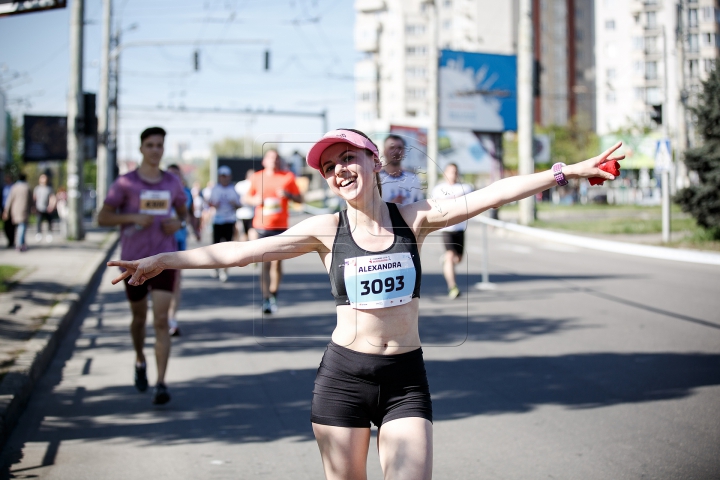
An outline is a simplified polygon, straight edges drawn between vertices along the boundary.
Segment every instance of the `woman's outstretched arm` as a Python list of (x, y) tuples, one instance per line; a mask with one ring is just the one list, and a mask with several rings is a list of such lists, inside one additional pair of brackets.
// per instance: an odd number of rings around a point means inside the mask
[(154, 277), (166, 269), (213, 269), (237, 266), (241, 267), (256, 263), (293, 258), (322, 248), (322, 244), (317, 237), (317, 233), (325, 230), (329, 215), (321, 215), (304, 220), (282, 234), (248, 242), (226, 242), (184, 251), (163, 253), (133, 261), (109, 261), (106, 265), (122, 267), (126, 271), (111, 281), (116, 284), (128, 277), (133, 277), (128, 281), (132, 285), (140, 285), (150, 278)]
[[(422, 226), (430, 231), (459, 223), (475, 216), (489, 209), (494, 208), (528, 197), (557, 185), (553, 172), (549, 170), (544, 172), (510, 177), (498, 181), (486, 187), (463, 196), (451, 199), (432, 199), (407, 206), (418, 208), (418, 220), (423, 220)], [(613, 175), (598, 168), (604, 162), (625, 159), (624, 155), (614, 154), (623, 143), (617, 144), (595, 157), (576, 164), (565, 166), (562, 170), (567, 179), (599, 177), (608, 180), (615, 179)]]

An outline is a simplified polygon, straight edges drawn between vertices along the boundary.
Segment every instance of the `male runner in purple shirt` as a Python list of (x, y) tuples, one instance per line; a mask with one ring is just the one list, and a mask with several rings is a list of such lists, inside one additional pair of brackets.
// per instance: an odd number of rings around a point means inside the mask
[[(138, 169), (120, 177), (112, 184), (98, 217), (98, 224), (102, 226), (121, 226), (121, 260), (133, 260), (160, 253), (177, 251), (175, 232), (185, 226), (186, 210), (186, 196), (182, 184), (174, 175), (159, 169), (164, 150), (164, 140), (166, 133), (161, 127), (151, 127), (142, 132), (140, 149), (143, 159)], [(171, 399), (164, 381), (171, 347), (168, 322), (168, 312), (174, 289), (176, 270), (170, 270), (159, 275), (141, 287), (124, 284), (132, 313), (131, 334), (136, 354), (135, 385), (140, 392), (147, 390), (146, 360), (143, 351), (146, 327), (148, 290), (152, 296), (153, 312), (153, 324), (155, 331), (155, 350), (158, 378), (152, 400), (153, 404), (165, 404)], [(174, 207), (177, 217), (171, 215)]]

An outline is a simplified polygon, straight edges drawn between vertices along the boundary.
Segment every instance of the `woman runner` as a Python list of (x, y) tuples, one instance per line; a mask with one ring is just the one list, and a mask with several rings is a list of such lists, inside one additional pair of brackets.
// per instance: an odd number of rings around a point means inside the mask
[(317, 253), (329, 274), (337, 309), (337, 324), (318, 370), (313, 394), (311, 422), (322, 458), (326, 479), (365, 479), (371, 422), (378, 426), (377, 446), (385, 479), (430, 479), (432, 475), (432, 405), (420, 345), (418, 322), (421, 270), (419, 251), (428, 234), (471, 218), (486, 210), (536, 194), (573, 178), (599, 177), (609, 180), (616, 178), (598, 167), (607, 161), (624, 159), (624, 155), (614, 155), (620, 143), (594, 158), (569, 166), (558, 164), (550, 171), (502, 179), (483, 189), (452, 199), (427, 199), (403, 206), (382, 202), (378, 174), (382, 167), (377, 147), (364, 133), (349, 129), (338, 129), (328, 133), (310, 149), (306, 162), (322, 174), (331, 190), (347, 203), (347, 210), (334, 214), (319, 215), (306, 219), (279, 235), (249, 242), (228, 242), (182, 252), (165, 253), (135, 261), (112, 261), (107, 263), (127, 270), (112, 281), (116, 284), (131, 275), (130, 284), (139, 285), (166, 269), (243, 267), (253, 263), (287, 259), (313, 252)]

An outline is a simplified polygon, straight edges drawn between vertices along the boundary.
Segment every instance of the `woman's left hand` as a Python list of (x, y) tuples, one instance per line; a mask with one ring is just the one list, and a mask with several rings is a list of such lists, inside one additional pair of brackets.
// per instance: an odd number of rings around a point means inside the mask
[(126, 277), (131, 277), (128, 283), (131, 285), (142, 285), (145, 281), (158, 275), (166, 268), (156, 255), (138, 260), (132, 261), (111, 261), (107, 262), (107, 266), (117, 266), (125, 269), (126, 271), (111, 281), (113, 285), (123, 281)]
[(616, 150), (622, 146), (622, 141), (597, 156), (579, 163), (567, 166), (563, 168), (563, 172), (567, 178), (584, 178), (599, 177), (606, 180), (614, 180), (615, 176), (599, 168), (601, 164), (610, 161), (618, 161), (624, 159), (626, 155), (615, 155)]

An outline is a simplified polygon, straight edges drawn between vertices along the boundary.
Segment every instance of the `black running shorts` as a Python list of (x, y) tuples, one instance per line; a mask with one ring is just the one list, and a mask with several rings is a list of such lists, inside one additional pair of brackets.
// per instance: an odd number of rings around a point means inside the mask
[(232, 241), (234, 231), (235, 223), (219, 224), (213, 224), (213, 243), (215, 244), (228, 241)]
[(459, 258), (463, 258), (464, 248), (464, 234), (465, 232), (461, 230), (456, 232), (442, 232), (444, 244), (447, 251), (452, 251), (457, 254)]
[(311, 422), (318, 424), (354, 428), (370, 428), (371, 422), (379, 427), (386, 422), (400, 418), (415, 417), (424, 418), (432, 422), (432, 405), (421, 348), (403, 354), (393, 355), (365, 354), (348, 349), (331, 342), (328, 346), (322, 360), (316, 377), (311, 410)]
[(124, 279), (125, 290), (127, 299), (131, 302), (136, 302), (144, 299), (147, 295), (149, 291), (158, 290), (173, 292), (175, 287), (175, 279), (177, 274), (177, 270), (172, 269), (170, 270), (164, 270), (158, 275), (147, 280), (141, 285), (137, 285), (133, 286), (129, 284), (130, 276)]

